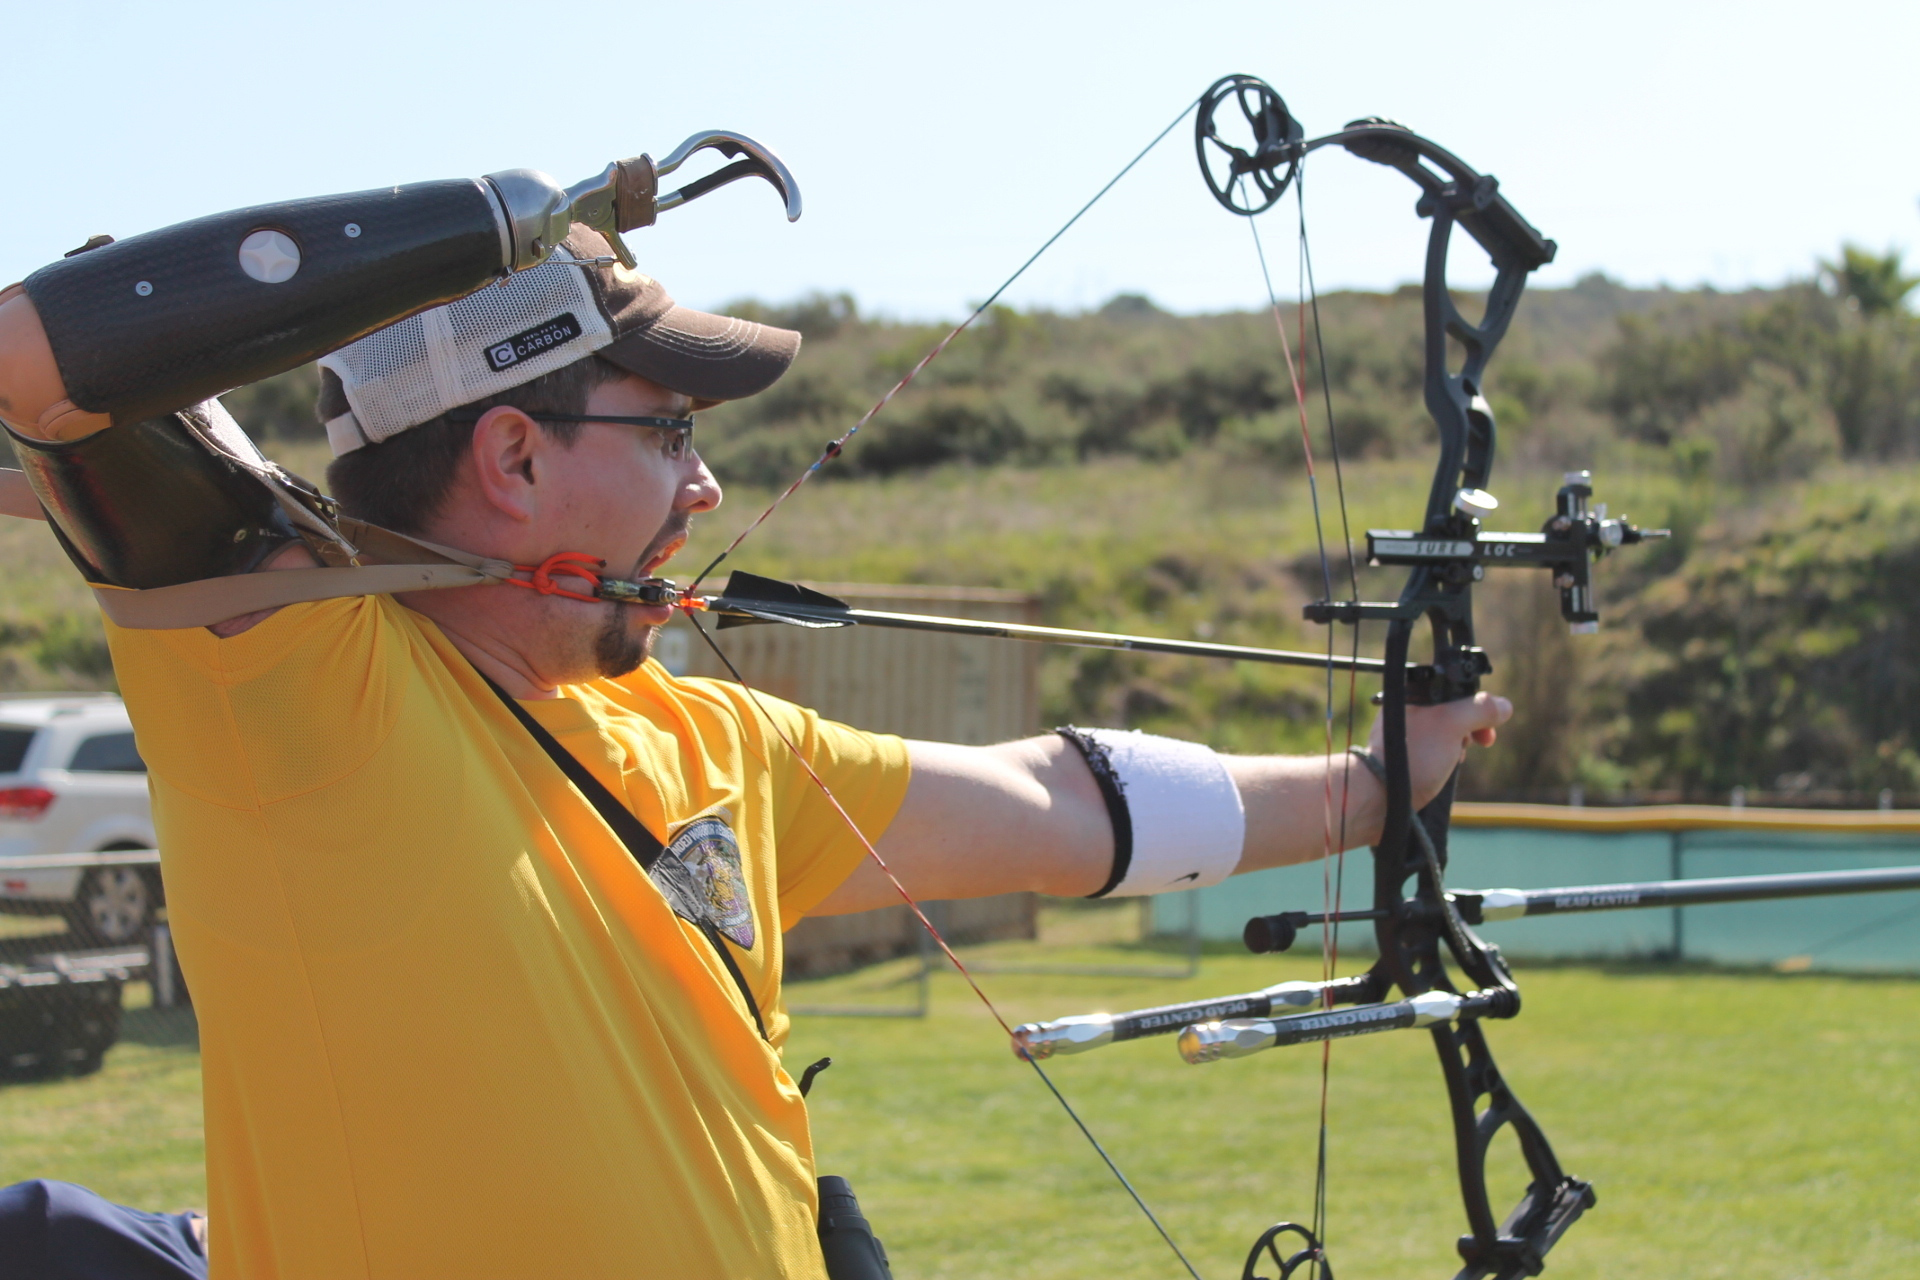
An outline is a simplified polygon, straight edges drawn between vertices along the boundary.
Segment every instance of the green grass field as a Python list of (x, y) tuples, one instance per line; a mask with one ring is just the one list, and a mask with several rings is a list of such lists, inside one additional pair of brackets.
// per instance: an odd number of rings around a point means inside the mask
[[(1490, 1030), (1508, 1080), (1540, 1118), (1567, 1168), (1597, 1184), (1600, 1202), (1552, 1255), (1548, 1274), (1569, 1279), (1639, 1273), (1692, 1277), (1908, 1277), (1920, 1270), (1920, 981), (1617, 967), (1531, 967), (1520, 974), (1528, 1003), (1521, 1018)], [(938, 975), (929, 1019), (799, 1019), (786, 1054), (795, 1067), (833, 1055), (812, 1096), (820, 1168), (851, 1178), (904, 1279), (940, 1277), (1176, 1277), (1178, 1266), (958, 977)], [(1237, 1275), (1246, 1248), (1265, 1225), (1311, 1212), (1318, 1050), (1279, 1050), (1247, 1060), (1187, 1068), (1163, 1038), (1056, 1062), (1052, 1075), (1209, 1279)], [(1424, 1034), (1394, 1033), (1335, 1044), (1331, 1101), (1330, 1250), (1342, 1278), (1451, 1276), (1459, 1216), (1441, 1084)], [(125, 1038), (97, 1077), (0, 1089), (0, 1183), (40, 1174), (75, 1179), (123, 1201), (164, 1209), (201, 1204), (198, 1069), (190, 1018), (134, 1008)], [(1011, 1020), (1158, 1003), (1311, 976), (1316, 962), (1218, 953), (1194, 980), (984, 973), (981, 980)], [(1174, 957), (1097, 940), (1081, 920), (1055, 918), (1048, 948), (1003, 943), (969, 952), (994, 967), (1036, 960), (1137, 966)], [(798, 988), (794, 1002), (899, 1001), (903, 962)], [(1496, 1194), (1518, 1198), (1511, 1175)]]

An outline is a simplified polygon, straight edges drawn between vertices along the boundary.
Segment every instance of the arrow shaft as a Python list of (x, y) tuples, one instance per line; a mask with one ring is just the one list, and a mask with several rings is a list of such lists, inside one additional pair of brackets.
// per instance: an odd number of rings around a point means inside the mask
[(1293, 666), (1378, 673), (1385, 669), (1382, 660), (1316, 653), (1010, 623), (785, 602), (766, 602), (723, 595), (700, 599), (696, 605), (711, 613), (747, 617), (765, 621), (791, 620), (800, 624), (860, 625), (1066, 645), (1070, 646), (1169, 654)]

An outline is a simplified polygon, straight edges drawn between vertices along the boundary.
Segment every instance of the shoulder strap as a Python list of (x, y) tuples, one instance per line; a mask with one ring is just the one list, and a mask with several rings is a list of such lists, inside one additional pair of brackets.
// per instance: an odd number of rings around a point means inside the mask
[(479, 673), (487, 685), (612, 829), (642, 868), (651, 874), (664, 849), (662, 843), (575, 757), (515, 699), (484, 673)]
[[(101, 610), (118, 625), (132, 629), (181, 629), (209, 625), (256, 611), (327, 599), (376, 595), (498, 583), (514, 576), (511, 562), (478, 556), (346, 517), (323, 520), (276, 478), (278, 471), (259, 475), (295, 524), (340, 547), (344, 561), (317, 568), (229, 575), (140, 590), (89, 582)], [(47, 515), (24, 472), (14, 468), (0, 468), (0, 515), (45, 521)]]
[[(231, 575), (139, 590), (89, 583), (103, 612), (119, 626), (135, 629), (178, 629), (206, 625), (255, 611), (311, 601), (498, 583), (514, 576), (510, 562), (475, 555), (342, 516), (327, 532), (355, 553), (352, 563), (330, 563), (324, 567)], [(13, 514), (5, 474), (0, 471), (0, 513)]]
[(700, 928), (733, 978), (763, 1039), (768, 1038), (764, 1019), (746, 978), (711, 918), (710, 911), (686, 867), (677, 857), (662, 857), (666, 850), (659, 839), (531, 714), (496, 683), (476, 668), (482, 679), (595, 810), (657, 886), (675, 914)]

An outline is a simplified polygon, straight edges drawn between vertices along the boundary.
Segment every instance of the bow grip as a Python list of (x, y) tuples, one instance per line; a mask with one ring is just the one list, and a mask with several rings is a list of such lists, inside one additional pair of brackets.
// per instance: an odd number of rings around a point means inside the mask
[(95, 248), (41, 268), (23, 282), (71, 405), (120, 425), (162, 416), (232, 388), (287, 371), (402, 318), (471, 293), (505, 271), (511, 238), (500, 206), (486, 184), (469, 179), (441, 181), (250, 207), (200, 218)]

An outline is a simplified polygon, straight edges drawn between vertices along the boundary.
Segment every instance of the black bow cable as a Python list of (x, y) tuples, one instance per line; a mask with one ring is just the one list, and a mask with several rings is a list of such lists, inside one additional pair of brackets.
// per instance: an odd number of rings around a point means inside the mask
[[(1330, 454), (1333, 461), (1351, 601), (1360, 600), (1357, 570), (1329, 372), (1304, 204), (1305, 166), (1295, 176), (1299, 247), (1299, 268), (1312, 316), (1312, 327), (1318, 359)], [(1351, 762), (1357, 713), (1357, 679), (1349, 668), (1343, 758), (1349, 761), (1342, 777), (1339, 813), (1339, 838), (1330, 867), (1323, 863), (1323, 905), (1334, 918), (1322, 939), (1323, 982), (1334, 982), (1339, 957), (1339, 915), (1343, 908), (1347, 816), (1352, 780)], [(1328, 1131), (1331, 1041), (1323, 1044), (1320, 1127), (1317, 1146), (1315, 1206), (1310, 1240), (1318, 1247), (1313, 1259), (1314, 1275), (1324, 1269), (1330, 1280), (1332, 1270), (1325, 1265), (1328, 1161)], [(1333, 635), (1329, 627), (1328, 717), (1331, 721)], [(1357, 661), (1361, 644), (1361, 625), (1354, 624), (1351, 655)], [(1322, 1007), (1333, 1008), (1333, 992), (1329, 985)], [(1303, 348), (1306, 325), (1304, 315), (1300, 324)], [(1323, 564), (1323, 578), (1332, 581)]]
[[(742, 675), (698, 618), (689, 612), (687, 619), (749, 697), (763, 718), (886, 877), (909, 910), (1011, 1040), (1015, 1037), (1011, 1026), (919, 904), (899, 880), (874, 845), (858, 827), (823, 780), (763, 704), (758, 690)], [(1024, 1058), (1194, 1280), (1201, 1280), (1198, 1273), (1161, 1221), (1035, 1058), (1022, 1054)]]
[[(1174, 130), (1200, 104), (1198, 97), (1186, 106), (957, 326), (943, 338), (865, 414), (833, 442), (696, 576), (684, 593), (688, 597), (809, 478), (841, 453), (847, 441), (875, 416), (979, 317), (987, 312), (1028, 269)], [(704, 626), (689, 612), (688, 619), (754, 704), (902, 897), (919, 923), (967, 982), (1011, 1038), (1012, 1030), (962, 962), (821, 779), (765, 709), (757, 690), (747, 682)], [(1200, 1275), (1147, 1203), (1038, 1063), (1029, 1058), (1030, 1065), (1194, 1280)]]
[[(1319, 365), (1330, 452), (1333, 461), (1350, 593), (1349, 600), (1360, 600), (1355, 555), (1324, 342), (1324, 332), (1313, 270), (1304, 201), (1305, 166), (1295, 177), (1301, 270), (1312, 315), (1312, 328)], [(1340, 914), (1343, 909), (1347, 806), (1351, 785), (1351, 766), (1342, 778), (1342, 801), (1340, 809), (1340, 847), (1333, 861), (1330, 890), (1323, 874), (1323, 905), (1334, 918), (1323, 939), (1323, 980), (1332, 981), (1338, 960)], [(1326, 1074), (1330, 1064), (1323, 1059), (1322, 1119), (1316, 1174), (1316, 1208), (1313, 1236), (1324, 1248), (1327, 1159)], [(1357, 682), (1349, 675), (1344, 753), (1354, 754), (1354, 732), (1357, 716)], [(1361, 623), (1354, 623), (1351, 656), (1357, 661), (1361, 645)], [(1329, 655), (1334, 650), (1329, 634)], [(1330, 1042), (1322, 1052), (1330, 1055)]]
[[(1313, 285), (1304, 206), (1304, 169), (1295, 172), (1299, 235), (1300, 354), (1297, 366), (1255, 217), (1246, 218), (1299, 415), (1303, 453), (1326, 599), (1333, 599), (1334, 591), (1306, 407), (1306, 382), (1309, 372), (1305, 346), (1309, 297), (1326, 412), (1329, 453), (1333, 461), (1352, 598), (1358, 599), (1357, 576), (1316, 291)], [(1338, 958), (1338, 920), (1343, 893), (1347, 814), (1351, 791), (1351, 758), (1357, 698), (1357, 672), (1349, 664), (1345, 742), (1339, 804), (1334, 805), (1335, 671), (1336, 634), (1328, 628), (1325, 676), (1323, 820), (1326, 846), (1322, 863), (1325, 910), (1334, 923), (1322, 933), (1323, 1008), (1334, 1008), (1333, 984)], [(1325, 1268), (1331, 1041), (1322, 1041), (1312, 1225), (1302, 1257), (1312, 1278)], [(1360, 636), (1355, 626), (1353, 658), (1357, 660)], [(1245, 175), (1239, 180), (1244, 200)]]

